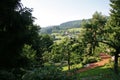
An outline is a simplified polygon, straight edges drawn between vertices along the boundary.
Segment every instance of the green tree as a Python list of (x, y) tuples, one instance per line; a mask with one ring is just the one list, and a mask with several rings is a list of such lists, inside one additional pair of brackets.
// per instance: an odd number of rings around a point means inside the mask
[(36, 54), (36, 50), (32, 49), (32, 46), (25, 44), (22, 50), (21, 56), (27, 59), (29, 61), (25, 64), (27, 64), (31, 67), (30, 68), (35, 66), (36, 61), (35, 58)]
[(119, 50), (120, 46), (120, 0), (110, 0), (111, 3), (110, 4), (111, 8), (110, 13), (111, 11), (110, 16), (110, 17), (106, 24), (106, 27), (104, 29), (104, 34), (105, 34), (103, 38), (102, 37), (102, 42), (109, 45), (110, 47), (114, 48), (115, 52), (114, 53), (115, 57), (114, 64), (114, 69), (117, 74), (118, 74), (118, 56), (119, 58), (118, 54), (120, 54), (120, 48)]
[(43, 54), (43, 58), (46, 62), (61, 63), (62, 65), (67, 64), (68, 64), (68, 68), (70, 71), (70, 65), (73, 64), (80, 63), (81, 59), (82, 61), (82, 56), (81, 56), (84, 52), (84, 48), (82, 42), (80, 42), (76, 39), (73, 38), (69, 39), (71, 38), (66, 38), (60, 43), (55, 43), (52, 45), (52, 49), (51, 52), (47, 52)]
[(33, 49), (37, 50), (36, 51), (36, 59), (38, 63), (38, 66), (40, 66), (44, 63), (43, 62), (42, 56), (43, 57), (42, 55), (43, 53), (48, 51), (49, 53), (51, 50), (51, 46), (53, 45), (53, 41), (51, 37), (49, 35), (45, 34), (43, 35), (39, 35), (39, 37), (35, 39), (33, 45)]
[(83, 21), (83, 25), (85, 29), (84, 32), (83, 37), (84, 35), (84, 40), (85, 44), (87, 44), (88, 49), (88, 53), (89, 55), (93, 55), (95, 52), (96, 45), (97, 47), (99, 45), (98, 40), (100, 38), (99, 35), (101, 35), (105, 24), (107, 20), (107, 17), (101, 14), (102, 13), (95, 12), (93, 15), (92, 19), (85, 21)]
[[(13, 71), (13, 73), (17, 75), (17, 74), (21, 74), (20, 68), (24, 68), (29, 66), (26, 63), (29, 61), (26, 58), (21, 55), (24, 44), (32, 44), (31, 40), (32, 41), (34, 41), (34, 40), (38, 34), (39, 28), (39, 26), (34, 25), (33, 22), (35, 18), (32, 15), (32, 9), (27, 8), (22, 6), (22, 3), (21, 5), (20, 0), (1, 0), (0, 3), (0, 64), (0, 69), (4, 69), (9, 71)], [(35, 36), (34, 38), (32, 37)], [(19, 72), (18, 70), (19, 68)]]

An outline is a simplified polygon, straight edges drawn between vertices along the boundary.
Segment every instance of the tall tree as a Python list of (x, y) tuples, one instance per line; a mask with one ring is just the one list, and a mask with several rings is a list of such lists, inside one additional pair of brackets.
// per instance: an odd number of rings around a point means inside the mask
[(40, 35), (37, 39), (34, 40), (33, 47), (36, 51), (37, 52), (36, 55), (36, 61), (38, 62), (37, 66), (42, 66), (43, 62), (42, 56), (43, 58), (42, 54), (45, 52), (50, 52), (51, 50), (51, 45), (53, 44), (53, 40), (52, 39), (49, 35), (45, 34), (42, 34), (44, 35)]
[(105, 29), (103, 33), (105, 34), (103, 39), (102, 42), (109, 45), (110, 46), (115, 49), (114, 55), (115, 55), (114, 65), (114, 69), (117, 74), (118, 74), (118, 56), (119, 58), (118, 54), (120, 54), (120, 48), (119, 50), (120, 46), (120, 0), (110, 0), (111, 3), (110, 4), (111, 8), (110, 13), (111, 11), (110, 15), (110, 19), (107, 21)]
[[(37, 34), (38, 35), (39, 27), (40, 26), (35, 26), (33, 25), (34, 17), (32, 17), (32, 13), (31, 15), (32, 10), (28, 8), (23, 7), (21, 3), (20, 4), (20, 0), (2, 0), (0, 3), (0, 61), (1, 65), (0, 63), (0, 68), (4, 68), (9, 69), (19, 67), (24, 67), (22, 66), (26, 65), (26, 59), (23, 58), (20, 53), (21, 53), (23, 47), (25, 43), (30, 44), (30, 40), (31, 41), (35, 38), (31, 38)], [(35, 32), (36, 34), (34, 34)]]
[(84, 37), (84, 41), (85, 41), (87, 45), (89, 50), (88, 49), (88, 54), (91, 55), (93, 55), (95, 50), (96, 46), (98, 46), (98, 40), (97, 40), (99, 36), (97, 36), (101, 34), (105, 24), (107, 20), (106, 16), (102, 15), (101, 13), (95, 12), (93, 15), (92, 19), (85, 21), (83, 21), (83, 25), (85, 29)]

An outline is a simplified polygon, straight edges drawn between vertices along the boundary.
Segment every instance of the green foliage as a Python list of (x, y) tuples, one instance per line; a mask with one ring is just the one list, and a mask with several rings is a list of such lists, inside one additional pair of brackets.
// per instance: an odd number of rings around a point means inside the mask
[[(25, 44), (33, 46), (33, 42), (38, 38), (39, 32), (38, 34), (40, 27), (38, 26), (33, 24), (34, 19), (35, 19), (32, 15), (32, 9), (25, 7), (20, 3), (20, 0), (2, 0), (0, 3), (0, 37), (1, 35), (0, 42), (0, 70), (2, 70), (6, 71), (4, 75), (2, 72), (4, 78), (6, 74), (6, 76), (7, 80), (9, 80), (9, 76), (11, 78), (12, 76), (13, 74), (16, 79), (14, 80), (20, 80), (22, 74), (24, 73), (24, 68), (29, 68), (30, 66), (28, 65), (31, 60), (33, 60), (34, 55), (33, 55), (35, 48), (33, 51), (33, 47), (28, 46), (24, 46)], [(23, 70), (21, 70), (22, 68)], [(0, 76), (1, 78), (1, 74)], [(10, 75), (9, 74), (10, 72)], [(10, 76), (11, 75), (11, 77)]]
[(107, 38), (104, 39), (108, 45), (116, 49), (117, 50), (120, 46), (120, 37), (119, 39), (120, 31), (119, 33), (120, 27), (120, 15), (119, 17), (120, 13), (119, 9), (120, 7), (119, 5), (120, 1), (119, 0), (115, 0), (114, 2), (114, 0), (110, 0), (111, 2), (111, 4), (110, 5), (112, 9), (109, 11), (111, 11), (109, 20), (108, 21), (106, 24), (105, 31), (104, 31), (106, 35)]
[(62, 68), (54, 66), (55, 65), (50, 65), (52, 66), (45, 66), (42, 68), (37, 68), (31, 71), (29, 71), (24, 75), (23, 76), (23, 80), (73, 80), (69, 78), (66, 73), (62, 72)]
[[(35, 60), (36, 55), (36, 51), (33, 49), (32, 48), (30, 45), (25, 44), (22, 50), (21, 56), (25, 58), (26, 58), (27, 62), (26, 64), (28, 64), (27, 68), (31, 67), (34, 67), (36, 62), (36, 58)], [(28, 66), (29, 66), (30, 67), (28, 67)]]
[[(80, 55), (82, 55), (84, 51), (84, 48), (82, 43), (76, 40), (72, 39), (67, 39), (58, 44), (55, 43), (52, 47), (51, 53), (46, 54), (46, 56), (47, 60), (48, 58), (52, 59), (50, 61), (56, 62), (67, 61), (68, 59), (68, 53), (70, 53), (71, 63), (78, 63), (82, 60), (81, 59)], [(43, 56), (44, 58), (45, 56), (45, 55)], [(48, 56), (50, 57), (47, 57)]]
[(83, 20), (74, 20), (76, 21), (71, 21), (60, 24), (60, 29), (66, 29), (75, 28), (79, 28), (81, 25), (81, 21)]
[(35, 65), (40, 66), (43, 64), (42, 54), (47, 51), (49, 51), (47, 52), (51, 51), (51, 47), (50, 47), (53, 43), (53, 42), (52, 38), (48, 35), (38, 35), (32, 42), (32, 46), (31, 44), (32, 49), (36, 51), (36, 55), (35, 58), (38, 63)]
[(85, 56), (83, 59), (82, 64), (84, 65), (92, 63), (99, 61), (100, 61), (100, 58), (99, 57), (91, 56)]
[[(119, 7), (120, 1), (118, 0), (110, 0), (111, 2), (110, 6), (112, 7), (110, 17), (108, 21), (107, 22), (107, 17), (97, 12), (94, 13), (92, 19), (86, 20), (81, 21), (81, 20), (76, 21), (72, 21), (64, 23), (58, 26), (48, 27), (44, 32), (42, 28), (43, 33), (48, 33), (50, 34), (54, 32), (51, 39), (51, 36), (45, 34), (39, 35), (39, 32), (40, 28), (38, 25), (34, 25), (33, 22), (35, 18), (32, 15), (32, 9), (27, 8), (22, 6), (20, 2), (20, 0), (2, 0), (0, 3), (0, 56), (0, 80), (21, 80), (22, 73), (23, 74), (23, 80), (74, 80), (73, 77), (68, 77), (66, 73), (62, 72), (62, 68), (54, 65), (51, 65), (51, 63), (56, 63), (54, 64), (60, 63), (61, 67), (63, 64), (63, 62), (67, 62), (68, 66), (68, 70), (72, 64), (76, 64), (81, 63), (86, 64), (95, 62), (99, 60), (98, 56), (97, 52), (98, 53), (104, 50), (104, 51), (110, 47), (112, 47), (112, 48), (108, 50), (115, 51), (115, 70), (117, 73), (118, 69), (118, 55), (120, 52), (120, 10), (119, 12), (120, 7), (120, 5)], [(97, 76), (99, 72), (103, 73), (103, 69), (102, 71), (101, 68), (95, 69), (97, 74)], [(26, 68), (30, 70), (31, 66), (36, 68), (35, 69), (28, 71), (24, 74)], [(62, 40), (59, 43), (59, 44), (55, 42), (53, 45), (53, 38), (55, 40), (54, 41), (58, 40)], [(81, 26), (81, 22), (83, 22), (83, 28), (77, 28)], [(94, 75), (94, 74), (88, 72), (90, 76)], [(107, 69), (105, 69), (106, 72), (111, 72)], [(104, 43), (108, 45), (110, 46), (108, 46), (104, 45), (101, 43)], [(78, 35), (80, 32), (79, 38), (75, 35)], [(40, 67), (44, 62), (44, 66)], [(100, 79), (102, 79), (100, 74)], [(75, 29), (71, 29), (69, 28), (74, 28)], [(110, 75), (112, 74), (114, 73), (110, 73)], [(93, 72), (95, 72), (94, 69)]]
[(96, 54), (95, 53), (95, 49), (98, 45), (99, 47), (98, 39), (102, 37), (100, 36), (103, 30), (105, 24), (107, 20), (106, 16), (102, 15), (101, 13), (95, 12), (93, 15), (92, 19), (90, 20), (86, 20), (88, 21), (83, 20), (83, 25), (85, 29), (83, 36), (84, 36), (83, 39), (85, 43), (86, 44), (88, 44), (86, 46), (88, 49), (87, 53), (90, 55)]
[(5, 71), (7, 70), (0, 70), (0, 80), (16, 80), (15, 75), (11, 72)]
[(43, 57), (42, 58), (45, 64), (46, 63), (51, 62), (52, 56), (52, 54), (50, 52), (46, 51), (42, 54)]
[(32, 49), (32, 47), (28, 45), (24, 45), (22, 53), (22, 56), (24, 56), (28, 58), (29, 59), (34, 60), (35, 59), (36, 51)]
[[(26, 44), (31, 44), (30, 40), (31, 41), (32, 41), (37, 37), (32, 37), (38, 35), (38, 30), (39, 30), (38, 26), (33, 25), (34, 18), (33, 18), (31, 13), (33, 9), (25, 8), (21, 5), (20, 0), (2, 0), (0, 4), (1, 7), (0, 8), (1, 12), (0, 10), (0, 37), (1, 35), (0, 44), (0, 67), (5, 68), (10, 68), (10, 69), (14, 67), (14, 68), (26, 66), (26, 58), (25, 58), (22, 56), (21, 55), (22, 49), (25, 43)], [(37, 34), (34, 34), (35, 33)]]
[(59, 33), (61, 33), (61, 31), (64, 31), (68, 29), (75, 28), (79, 28), (81, 25), (81, 21), (83, 20), (74, 20), (76, 21), (71, 21), (63, 23), (57, 26), (51, 26), (44, 28), (42, 28), (40, 33), (45, 34)]
[(120, 0), (110, 0), (111, 3), (110, 4), (111, 8), (110, 13), (111, 11), (110, 16), (110, 17), (106, 24), (106, 25), (103, 32), (104, 36), (104, 37), (101, 42), (102, 42), (108, 45), (114, 49), (115, 60), (114, 69), (117, 74), (118, 74), (118, 55), (120, 52), (120, 48), (119, 50), (120, 46), (120, 9), (119, 11), (120, 7), (119, 3), (120, 5)]

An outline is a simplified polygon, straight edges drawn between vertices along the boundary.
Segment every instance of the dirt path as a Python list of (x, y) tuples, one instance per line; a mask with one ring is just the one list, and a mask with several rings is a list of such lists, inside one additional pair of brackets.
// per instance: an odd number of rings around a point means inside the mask
[(90, 69), (92, 69), (96, 67), (103, 66), (107, 63), (109, 63), (109, 61), (111, 58), (111, 56), (107, 54), (103, 53), (101, 53), (100, 56), (101, 57), (101, 61), (94, 63), (89, 64), (88, 66), (77, 71), (75, 72), (78, 73), (89, 70)]

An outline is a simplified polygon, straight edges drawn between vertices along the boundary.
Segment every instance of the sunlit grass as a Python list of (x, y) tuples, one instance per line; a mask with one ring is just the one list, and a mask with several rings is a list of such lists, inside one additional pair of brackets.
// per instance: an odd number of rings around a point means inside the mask
[(92, 69), (79, 73), (75, 75), (73, 75), (77, 77), (77, 79), (90, 80), (120, 80), (120, 77), (114, 73), (113, 68), (112, 70), (111, 66), (107, 65), (108, 66), (104, 65), (106, 66), (99, 67)]
[[(81, 63), (79, 64), (75, 64), (70, 66), (71, 70), (78, 68), (82, 68), (82, 64)], [(63, 71), (67, 71), (68, 70), (68, 66), (64, 66), (63, 69)]]
[(85, 71), (80, 73), (79, 76), (82, 77), (91, 76), (100, 75), (104, 73), (105, 71), (105, 73), (109, 73), (110, 71), (110, 67), (102, 66), (104, 67), (99, 67)]

